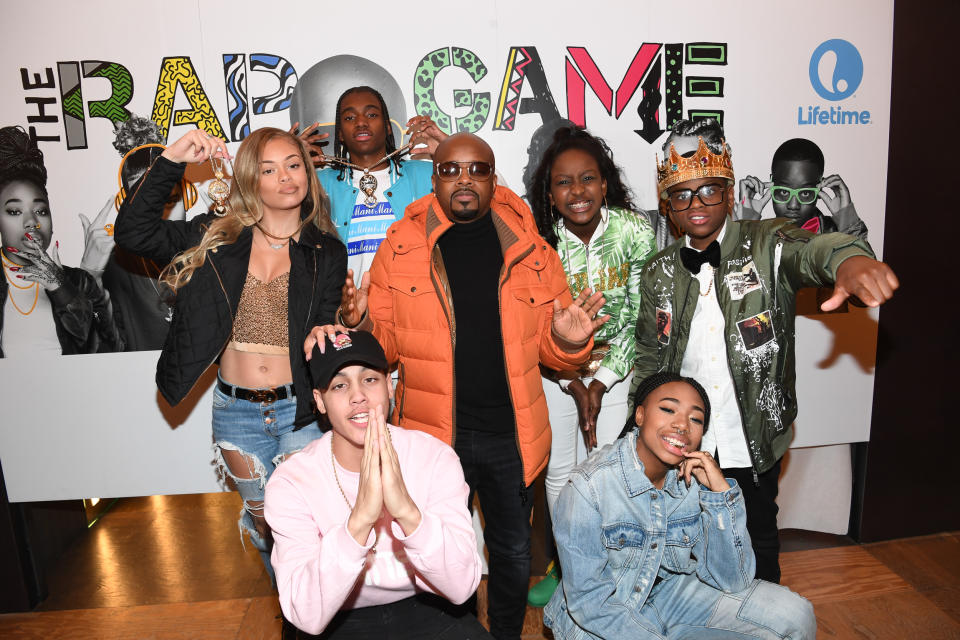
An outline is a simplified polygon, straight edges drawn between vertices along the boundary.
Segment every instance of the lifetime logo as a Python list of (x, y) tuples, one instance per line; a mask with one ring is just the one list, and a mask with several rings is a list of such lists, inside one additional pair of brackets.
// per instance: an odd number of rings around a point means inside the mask
[[(864, 69), (862, 58), (857, 48), (847, 40), (839, 39), (831, 39), (821, 43), (814, 51), (809, 62), (809, 77), (812, 88), (823, 99), (835, 102), (845, 100), (854, 94), (862, 82)], [(805, 107), (798, 106), (798, 125), (847, 125), (870, 124), (871, 113), (867, 110), (850, 110), (835, 106), (809, 105)]]

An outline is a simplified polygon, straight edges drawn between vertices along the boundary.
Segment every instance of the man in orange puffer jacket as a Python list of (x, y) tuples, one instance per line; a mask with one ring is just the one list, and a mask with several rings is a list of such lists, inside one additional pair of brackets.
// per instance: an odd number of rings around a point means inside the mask
[[(460, 133), (445, 139), (434, 153), (433, 193), (410, 204), (403, 218), (391, 226), (358, 290), (348, 276), (340, 317), (345, 325), (370, 329), (383, 346), (388, 360), (399, 368), (393, 423), (426, 432), (452, 445), (459, 456), (472, 494), (478, 494), (485, 521), (485, 538), (489, 553), (489, 611), (491, 631), (496, 638), (520, 638), (530, 571), (530, 487), (547, 462), (551, 437), (538, 364), (557, 370), (574, 369), (589, 356), (594, 331), (608, 318), (596, 316), (605, 300), (587, 290), (573, 301), (558, 255), (539, 235), (527, 205), (508, 189), (496, 186), (493, 150), (477, 136)], [(326, 326), (313, 332), (333, 332)]]

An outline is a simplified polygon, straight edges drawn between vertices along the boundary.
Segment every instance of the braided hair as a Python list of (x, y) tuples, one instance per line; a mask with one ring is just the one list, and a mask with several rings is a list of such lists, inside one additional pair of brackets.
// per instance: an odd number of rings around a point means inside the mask
[(540, 234), (555, 249), (559, 243), (555, 227), (562, 216), (550, 203), (551, 173), (554, 162), (559, 155), (571, 149), (576, 149), (586, 152), (596, 160), (602, 177), (607, 183), (606, 200), (607, 205), (633, 210), (635, 209), (630, 190), (624, 183), (621, 170), (614, 162), (610, 148), (603, 139), (592, 135), (582, 128), (574, 127), (562, 127), (555, 132), (552, 143), (545, 152), (533, 178), (529, 194), (531, 208)]
[(37, 186), (46, 196), (47, 171), (45, 166), (42, 152), (22, 127), (18, 126), (7, 126), (0, 128), (0, 189), (4, 188), (11, 182), (18, 180), (26, 180)]
[[(380, 92), (370, 86), (360, 85), (346, 90), (338, 99), (336, 107), (334, 129), (334, 155), (346, 159), (349, 155), (346, 145), (342, 140), (341, 131), (341, 114), (342, 102), (347, 96), (357, 93), (366, 92), (375, 96), (379, 103), (386, 132), (385, 149), (387, 154), (392, 153), (397, 147), (386, 102)], [(338, 176), (338, 180), (344, 181), (349, 173), (352, 177), (352, 169), (342, 164)], [(402, 175), (400, 169), (402, 162), (398, 156), (392, 159), (397, 175)]]
[(631, 410), (628, 415), (625, 426), (619, 437), (623, 437), (638, 427), (635, 416), (636, 410), (654, 390), (666, 384), (677, 382), (683, 382), (689, 384), (699, 395), (703, 403), (704, 414), (703, 423), (703, 433), (707, 432), (709, 424), (711, 409), (709, 399), (705, 390), (699, 382), (692, 378), (683, 376), (669, 371), (660, 371), (649, 376), (640, 382), (635, 392)]

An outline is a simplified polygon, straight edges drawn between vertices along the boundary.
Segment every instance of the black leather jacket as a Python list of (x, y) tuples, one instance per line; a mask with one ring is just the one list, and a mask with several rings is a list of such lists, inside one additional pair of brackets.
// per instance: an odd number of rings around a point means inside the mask
[[(178, 291), (171, 325), (157, 367), (156, 379), (159, 390), (167, 401), (174, 405), (185, 397), (204, 371), (219, 358), (232, 333), (234, 319), (248, 269), (253, 233), (248, 228), (241, 232), (236, 241), (208, 253), (205, 263), (193, 273), (190, 282)], [(302, 427), (315, 419), (310, 380), (302, 346), (307, 333), (313, 326), (332, 323), (340, 301), (341, 289), (346, 277), (346, 248), (337, 238), (308, 225), (302, 229), (300, 240), (289, 245), (291, 263), (288, 294), (288, 315), (289, 355), (297, 401), (296, 426)], [(214, 219), (212, 214), (201, 215), (189, 221), (162, 220), (161, 213), (173, 187), (182, 177), (185, 166), (160, 157), (123, 202), (116, 221), (114, 237), (119, 247), (166, 265), (180, 252), (198, 244), (208, 224)]]
[[(124, 347), (112, 315), (107, 298), (93, 277), (82, 269), (64, 266), (64, 284), (54, 293), (43, 291), (51, 301), (56, 331), (63, 355), (122, 351)], [(0, 300), (6, 300), (9, 285), (5, 279), (0, 279)], [(3, 312), (0, 306), (0, 336), (3, 331)], [(0, 358), (5, 356), (0, 346)]]

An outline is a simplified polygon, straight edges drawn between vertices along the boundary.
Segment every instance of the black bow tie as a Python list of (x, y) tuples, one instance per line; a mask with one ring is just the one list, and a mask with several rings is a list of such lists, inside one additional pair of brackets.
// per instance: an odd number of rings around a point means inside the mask
[(686, 247), (681, 248), (680, 253), (681, 261), (686, 268), (694, 274), (698, 274), (703, 264), (709, 262), (712, 267), (717, 268), (719, 264), (721, 255), (719, 243), (714, 239), (704, 251), (698, 251), (694, 249)]

